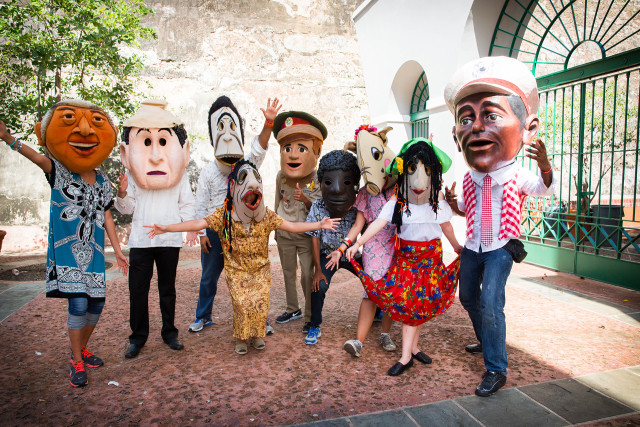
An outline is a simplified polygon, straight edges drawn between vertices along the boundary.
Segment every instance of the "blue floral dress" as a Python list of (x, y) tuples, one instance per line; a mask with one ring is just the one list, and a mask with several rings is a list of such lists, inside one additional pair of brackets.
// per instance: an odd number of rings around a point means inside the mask
[(105, 300), (105, 262), (104, 251), (105, 231), (104, 227), (105, 213), (113, 204), (111, 184), (103, 170), (96, 169), (96, 183), (90, 186), (77, 174), (70, 171), (57, 160), (52, 159), (52, 171), (46, 175), (51, 188), (50, 218), (48, 239), (46, 293), (47, 297), (59, 297), (63, 298), (84, 297)]

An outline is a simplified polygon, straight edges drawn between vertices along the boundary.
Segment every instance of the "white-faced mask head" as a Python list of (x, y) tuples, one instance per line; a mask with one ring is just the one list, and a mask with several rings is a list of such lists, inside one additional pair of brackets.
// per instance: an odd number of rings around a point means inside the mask
[(221, 97), (213, 103), (209, 115), (209, 127), (211, 143), (214, 148), (214, 154), (217, 161), (222, 165), (229, 168), (244, 157), (243, 147), (244, 143), (243, 134), (243, 123), (230, 100), (226, 97)]
[(243, 160), (235, 165), (230, 177), (230, 190), (233, 208), (232, 213), (232, 219), (247, 225), (254, 221), (258, 222), (262, 220), (266, 212), (266, 207), (263, 200), (263, 190), (262, 179), (255, 165)]

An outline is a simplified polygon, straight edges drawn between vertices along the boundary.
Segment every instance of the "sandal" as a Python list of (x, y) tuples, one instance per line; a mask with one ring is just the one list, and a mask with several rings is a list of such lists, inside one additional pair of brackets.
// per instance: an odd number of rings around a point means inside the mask
[(261, 350), (265, 349), (266, 345), (263, 339), (261, 338), (254, 338), (252, 344), (255, 349)]
[(246, 354), (248, 350), (246, 342), (237, 342), (235, 346), (235, 352), (240, 355), (242, 355)]

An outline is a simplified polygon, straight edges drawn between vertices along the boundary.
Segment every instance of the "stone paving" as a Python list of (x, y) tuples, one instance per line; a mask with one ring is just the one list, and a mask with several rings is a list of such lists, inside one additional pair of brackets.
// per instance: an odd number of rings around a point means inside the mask
[[(399, 355), (385, 352), (377, 344), (378, 326), (373, 327), (360, 360), (344, 353), (340, 344), (354, 335), (361, 288), (357, 280), (347, 273), (338, 272), (327, 297), (323, 334), (317, 346), (304, 346), (301, 320), (275, 326), (277, 333), (267, 338), (267, 349), (240, 357), (234, 354), (230, 326), (232, 315), (228, 293), (222, 277), (214, 306), (214, 326), (196, 334), (185, 333), (194, 311), (200, 269), (197, 250), (183, 249), (179, 268), (176, 322), (187, 349), (174, 353), (160, 341), (157, 291), (150, 294), (151, 336), (139, 357), (130, 361), (122, 358), (128, 332), (128, 304), (126, 282), (113, 267), (108, 273), (109, 288), (106, 307), (91, 348), (105, 359), (105, 367), (89, 371), (90, 385), (78, 391), (69, 387), (66, 357), (68, 342), (64, 325), (67, 310), (63, 300), (44, 299), (42, 282), (0, 282), (0, 358), (5, 368), (0, 373), (0, 425), (69, 424), (81, 423), (100, 424), (288, 425), (309, 423), (316, 426), (515, 425), (640, 425), (640, 293), (524, 264), (515, 266), (507, 287), (507, 339), (510, 367), (507, 385), (496, 395), (483, 399), (472, 395), (483, 369), (481, 357), (465, 354), (463, 346), (474, 338), (468, 319), (459, 303), (423, 328), (420, 345), (435, 361), (427, 367), (414, 367), (396, 379), (384, 375)], [(272, 320), (284, 309), (284, 293), (277, 252), (271, 247), (273, 280), (270, 314)], [(14, 257), (1, 254), (0, 270), (43, 262), (43, 257)], [(400, 344), (400, 325), (394, 325), (391, 336)]]

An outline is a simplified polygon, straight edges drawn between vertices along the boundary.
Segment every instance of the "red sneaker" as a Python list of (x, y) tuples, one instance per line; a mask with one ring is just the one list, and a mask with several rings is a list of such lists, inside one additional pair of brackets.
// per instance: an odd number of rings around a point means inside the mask
[(85, 369), (85, 364), (83, 361), (79, 362), (75, 362), (72, 358), (70, 362), (71, 363), (70, 376), (70, 382), (71, 386), (76, 387), (82, 387), (88, 384), (88, 380)]
[(82, 356), (85, 366), (92, 368), (96, 368), (101, 366), (104, 364), (102, 359), (97, 356), (96, 356), (90, 352), (87, 348), (83, 346), (81, 349)]

